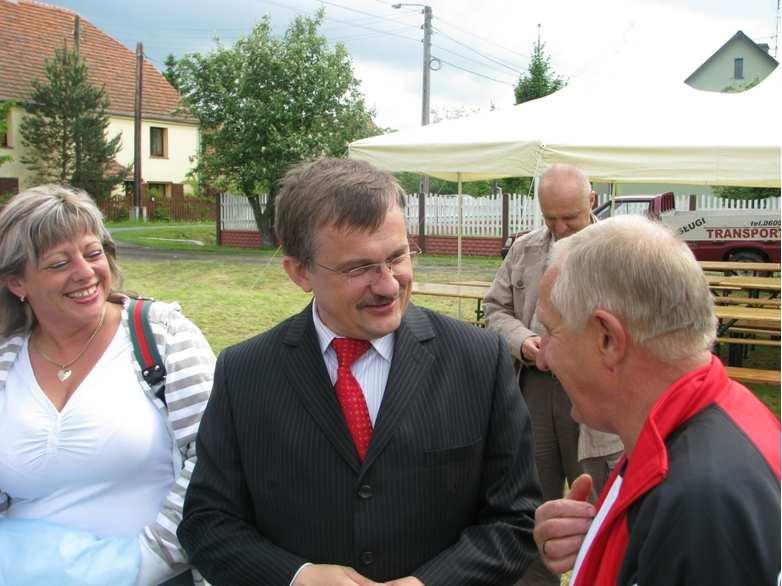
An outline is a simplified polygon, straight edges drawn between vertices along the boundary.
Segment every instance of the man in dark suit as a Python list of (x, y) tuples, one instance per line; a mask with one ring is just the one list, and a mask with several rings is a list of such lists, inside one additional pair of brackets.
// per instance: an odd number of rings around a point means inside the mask
[(405, 195), (392, 176), (360, 161), (322, 159), (290, 170), (278, 195), (275, 228), (285, 253), (283, 265), (291, 280), (315, 297), (306, 309), (267, 332), (224, 351), (218, 360), (213, 392), (201, 424), (197, 444), (198, 461), (190, 483), (178, 535), (195, 567), (214, 585), (357, 585), (388, 581), (397, 586), (487, 584), (512, 584), (535, 557), (532, 533), (534, 510), (541, 496), (535, 472), (529, 415), (514, 380), (510, 355), (497, 335), (410, 305), (413, 252), (408, 244), (404, 214)]

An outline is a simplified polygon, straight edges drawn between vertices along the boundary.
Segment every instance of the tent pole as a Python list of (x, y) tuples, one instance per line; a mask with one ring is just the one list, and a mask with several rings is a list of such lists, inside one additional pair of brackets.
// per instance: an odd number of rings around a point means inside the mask
[[(463, 198), (461, 173), (457, 173), (458, 213), (457, 236), (457, 281), (461, 281), (462, 246), (463, 218)], [(457, 319), (461, 319), (461, 298), (459, 298), (457, 302)]]
[(611, 214), (609, 215), (613, 216), (615, 207), (616, 191), (617, 191), (616, 182), (612, 181), (610, 185)]

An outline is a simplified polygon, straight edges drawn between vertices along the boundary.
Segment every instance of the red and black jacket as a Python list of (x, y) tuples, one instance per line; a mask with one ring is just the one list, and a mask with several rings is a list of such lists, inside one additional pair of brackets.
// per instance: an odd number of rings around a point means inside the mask
[[(709, 365), (683, 376), (662, 395), (648, 417), (629, 460), (619, 464), (614, 473), (624, 477), (618, 497), (594, 539), (580, 569), (575, 586), (630, 585), (714, 585), (775, 584), (780, 571), (780, 423), (744, 386), (730, 380), (720, 362), (715, 356)], [(614, 478), (610, 478), (597, 506), (601, 505)]]

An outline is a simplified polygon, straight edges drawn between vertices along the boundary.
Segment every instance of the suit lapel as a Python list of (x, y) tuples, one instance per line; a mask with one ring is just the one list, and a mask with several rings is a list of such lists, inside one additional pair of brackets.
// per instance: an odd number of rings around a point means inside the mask
[(434, 355), (421, 343), (436, 337), (431, 322), (424, 312), (410, 304), (395, 335), (394, 354), (387, 384), (363, 469), (366, 470), (380, 454), (397, 429), (404, 413), (413, 398), (423, 391), (422, 386), (434, 360)]
[(285, 354), (285, 370), (292, 387), (299, 395), (303, 405), (329, 441), (357, 474), (360, 468), (360, 462), (353, 443), (348, 431), (322, 356), (312, 317), (312, 304), (295, 317), (284, 337), (283, 341), (288, 351)]

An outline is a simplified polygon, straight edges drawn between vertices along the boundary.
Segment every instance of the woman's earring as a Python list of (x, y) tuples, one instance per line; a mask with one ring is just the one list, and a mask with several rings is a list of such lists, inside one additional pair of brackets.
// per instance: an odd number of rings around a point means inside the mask
[(25, 297), (23, 294), (21, 297), (20, 295), (20, 299), (19, 297), (21, 303), (24, 303), (25, 301)]

